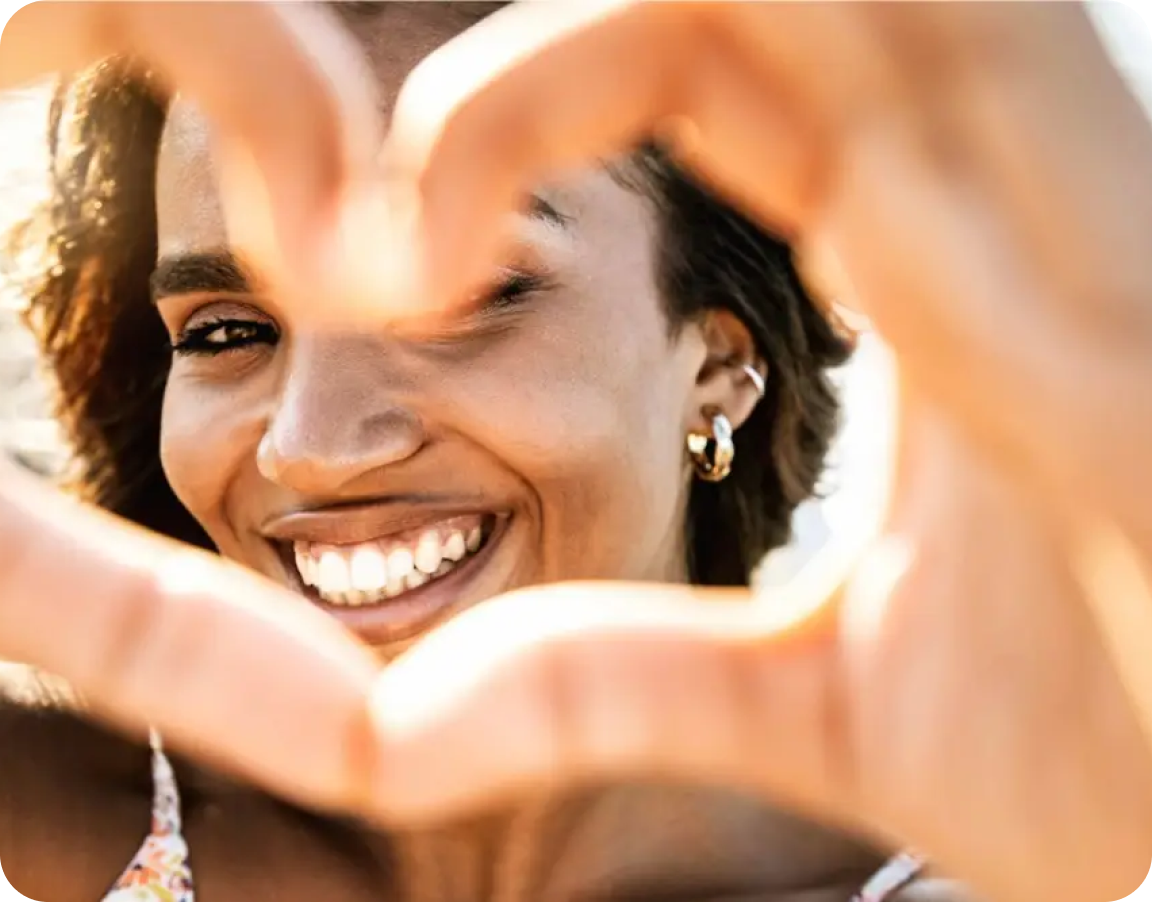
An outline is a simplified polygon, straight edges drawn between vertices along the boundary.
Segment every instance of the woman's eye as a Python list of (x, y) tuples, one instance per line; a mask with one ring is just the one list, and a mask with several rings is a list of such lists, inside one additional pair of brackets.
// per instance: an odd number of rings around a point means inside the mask
[(513, 307), (530, 295), (546, 287), (546, 280), (540, 274), (517, 270), (509, 272), (501, 282), (489, 290), (480, 300), (478, 307), (482, 310), (495, 310)]
[(213, 355), (258, 344), (275, 344), (278, 337), (276, 329), (269, 323), (239, 320), (218, 320), (185, 328), (173, 343), (173, 351), (180, 355)]
[(432, 346), (438, 345), (455, 346), (496, 334), (506, 327), (513, 324), (514, 320), (505, 319), (503, 315), (513, 313), (529, 304), (535, 295), (552, 287), (552, 283), (546, 276), (519, 270), (506, 272), (499, 282), (473, 296), (472, 300), (450, 315), (420, 322), (408, 335), (414, 341)]

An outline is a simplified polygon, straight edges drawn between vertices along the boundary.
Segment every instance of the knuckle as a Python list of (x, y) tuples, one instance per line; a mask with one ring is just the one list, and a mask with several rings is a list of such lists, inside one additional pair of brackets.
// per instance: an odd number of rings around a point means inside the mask
[(212, 605), (197, 605), (193, 592), (173, 592), (173, 574), (187, 569), (183, 564), (189, 552), (170, 552), (153, 566), (136, 569), (117, 588), (115, 598), (108, 601), (93, 652), (91, 669), (80, 689), (94, 693), (97, 704), (114, 706), (115, 712), (137, 721), (156, 712), (160, 706), (180, 708), (187, 706), (187, 696), (198, 687), (206, 650), (211, 647), (216, 621)]
[(88, 654), (74, 677), (78, 689), (100, 708), (110, 707), (117, 713), (133, 707), (141, 695), (141, 678), (146, 679), (149, 666), (156, 656), (157, 631), (160, 627), (156, 601), (158, 590), (155, 580), (146, 569), (133, 571), (110, 583), (97, 600), (101, 607), (96, 614)]
[(529, 687), (527, 719), (534, 727), (531, 733), (535, 747), (530, 753), (542, 775), (565, 775), (579, 766), (580, 729), (576, 708), (579, 704), (579, 692), (572, 659), (571, 643), (567, 641), (552, 641), (539, 645), (530, 655), (524, 676), (525, 686)]

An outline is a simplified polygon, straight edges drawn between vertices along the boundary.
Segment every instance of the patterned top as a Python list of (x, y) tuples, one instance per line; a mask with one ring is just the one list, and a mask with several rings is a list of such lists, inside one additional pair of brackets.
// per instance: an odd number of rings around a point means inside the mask
[(187, 843), (183, 837), (181, 803), (173, 769), (163, 750), (158, 733), (151, 731), (153, 787), (153, 807), (151, 832), (131, 862), (106, 896), (103, 902), (194, 902), (195, 897)]
[[(163, 750), (159, 735), (153, 730), (151, 735), (153, 786), (153, 811), (151, 832), (131, 862), (102, 902), (196, 902), (187, 844), (182, 833), (181, 803), (173, 768)], [(906, 851), (889, 860), (849, 902), (883, 902), (917, 878), (923, 869), (922, 858)]]

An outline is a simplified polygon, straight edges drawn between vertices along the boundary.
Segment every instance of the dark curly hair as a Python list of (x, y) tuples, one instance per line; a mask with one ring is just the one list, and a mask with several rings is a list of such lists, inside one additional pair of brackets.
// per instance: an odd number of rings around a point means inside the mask
[[(123, 60), (109, 60), (58, 87), (51, 106), (49, 128), (51, 196), (46, 209), (23, 225), (15, 238), (24, 258), (38, 261), (21, 279), (29, 305), (26, 319), (38, 340), (55, 385), (56, 413), (70, 442), (74, 464), (66, 478), (70, 489), (116, 514), (177, 539), (210, 548), (207, 537), (171, 491), (159, 462), (159, 440), (162, 399), (171, 360), (167, 336), (149, 297), (149, 277), (157, 255), (155, 180), (158, 148), (167, 113), (167, 100), (150, 77)], [(704, 585), (744, 585), (764, 553), (789, 541), (793, 509), (812, 494), (838, 421), (839, 406), (828, 372), (848, 359), (852, 341), (813, 301), (800, 282), (789, 247), (731, 208), (677, 168), (657, 147), (645, 146), (618, 170), (619, 179), (649, 199), (657, 224), (657, 276), (672, 330), (710, 309), (728, 309), (747, 326), (768, 368), (766, 396), (736, 436), (737, 464), (728, 480), (715, 484), (696, 482), (692, 490), (687, 527), (691, 576)]]

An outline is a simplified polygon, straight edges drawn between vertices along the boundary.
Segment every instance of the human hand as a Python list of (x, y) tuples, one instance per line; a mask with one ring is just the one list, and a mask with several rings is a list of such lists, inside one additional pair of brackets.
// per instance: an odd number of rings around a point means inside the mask
[[(1145, 582), (1152, 549), (1152, 503), (1141, 464), (1152, 451), (1152, 341), (1147, 314), (1152, 278), (1142, 246), (1152, 224), (1152, 134), (1079, 8), (1071, 5), (613, 4), (511, 8), (438, 52), (418, 70), (400, 100), (390, 151), (391, 171), (407, 178), (422, 201), (421, 236), (432, 302), (452, 303), (499, 253), (500, 220), (525, 187), (566, 164), (621, 151), (649, 131), (664, 135), (683, 161), (751, 212), (790, 235), (803, 254), (834, 257), (863, 307), (895, 350), (900, 371), (900, 436), (893, 492), (882, 524), (815, 584), (801, 583), (747, 613), (703, 591), (647, 587), (556, 588), (490, 605), (451, 625), (384, 676), (376, 703), (386, 742), (378, 795), (394, 816), (429, 817), (542, 783), (624, 775), (675, 776), (747, 785), (822, 817), (915, 844), (996, 898), (1118, 898), (1144, 878), (1152, 852), (1152, 681), (1139, 651), (1152, 644), (1152, 602)], [(510, 634), (508, 646), (479, 639)]]

